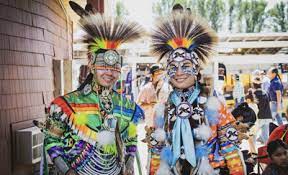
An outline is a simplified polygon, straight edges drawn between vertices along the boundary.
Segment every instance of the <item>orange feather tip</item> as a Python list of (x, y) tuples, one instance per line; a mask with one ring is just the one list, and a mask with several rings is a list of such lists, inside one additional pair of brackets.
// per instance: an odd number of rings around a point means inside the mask
[(174, 38), (170, 40), (169, 40), (167, 44), (169, 45), (174, 49), (182, 47), (185, 48), (189, 48), (192, 43), (192, 40), (190, 40), (186, 38)]
[(117, 49), (120, 44), (120, 42), (116, 41), (106, 41), (106, 49)]

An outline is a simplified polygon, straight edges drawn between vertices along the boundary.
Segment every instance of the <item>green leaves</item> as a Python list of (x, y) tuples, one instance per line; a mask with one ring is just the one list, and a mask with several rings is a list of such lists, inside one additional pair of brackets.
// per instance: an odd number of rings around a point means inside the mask
[(157, 15), (161, 16), (165, 16), (171, 13), (172, 8), (175, 3), (174, 4), (174, 0), (159, 0), (158, 2), (154, 3), (152, 9), (153, 7), (153, 13), (155, 13)]
[(223, 25), (223, 23), (225, 16), (225, 10), (226, 12), (224, 0), (159, 0), (159, 1), (153, 4), (153, 11), (156, 15), (161, 16), (166, 16), (166, 15), (171, 13), (172, 9), (173, 6), (178, 3), (182, 5), (184, 9), (189, 8), (190, 8), (193, 13), (196, 13), (207, 19), (212, 28), (217, 31), (221, 29)]
[(257, 0), (249, 1), (245, 0), (247, 1), (242, 2), (242, 4), (240, 7), (241, 14), (243, 14), (243, 19), (239, 19), (242, 20), (244, 20), (244, 24), (246, 27), (245, 31), (246, 33), (261, 32), (263, 28), (264, 21), (267, 17), (265, 13), (265, 10), (267, 6), (267, 2), (263, 0)]
[(194, 12), (205, 18), (214, 30), (219, 31), (242, 32), (252, 33), (255, 32), (288, 32), (288, 2), (279, 1), (275, 6), (268, 10), (267, 0), (157, 0), (153, 5), (153, 11), (155, 15), (161, 16), (165, 16), (171, 13), (173, 5), (177, 3), (181, 4), (184, 9), (189, 8)]
[(117, 1), (116, 4), (116, 8), (115, 13), (116, 11), (116, 17), (120, 18), (124, 17), (128, 15), (128, 11), (125, 7), (122, 1)]
[(270, 21), (272, 25), (274, 33), (275, 32), (287, 32), (288, 30), (288, 5), (287, 1), (286, 3), (281, 1), (281, 2), (277, 4), (271, 9), (268, 12), (270, 16)]
[(207, 0), (206, 4), (207, 18), (211, 26), (215, 31), (219, 31), (222, 27), (225, 16), (226, 11), (224, 1), (222, 0)]

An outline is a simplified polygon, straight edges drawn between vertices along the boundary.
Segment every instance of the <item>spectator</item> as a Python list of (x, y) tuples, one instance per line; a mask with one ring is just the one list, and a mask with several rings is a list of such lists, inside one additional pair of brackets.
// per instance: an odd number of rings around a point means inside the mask
[(271, 158), (271, 162), (265, 169), (262, 175), (287, 175), (288, 169), (288, 155), (287, 150), (288, 152), (288, 147), (286, 143), (285, 144), (282, 140), (276, 139), (278, 140), (270, 141), (272, 142), (268, 143), (267, 150), (270, 160)]
[(278, 72), (278, 69), (274, 67), (271, 67), (268, 72), (268, 76), (270, 79), (270, 86), (268, 91), (270, 102), (270, 106), (272, 114), (273, 119), (277, 121), (278, 125), (282, 125), (283, 123), (281, 112), (282, 110), (282, 103), (283, 85), (281, 79)]
[(140, 105), (145, 112), (145, 117), (146, 115), (145, 121), (148, 126), (153, 126), (153, 113), (154, 105), (159, 101), (158, 97), (160, 90), (163, 85), (163, 76), (164, 74), (162, 66), (158, 64), (154, 64), (150, 67), (151, 81), (152, 82), (147, 83), (140, 91), (136, 102)]
[(143, 88), (143, 87), (151, 81), (150, 72), (150, 68), (146, 68), (144, 72), (144, 76), (142, 76), (140, 81), (139, 90), (140, 92)]
[(248, 92), (245, 97), (247, 103), (249, 107), (253, 109), (256, 115), (257, 113), (258, 115), (259, 110), (257, 104), (258, 102), (253, 92), (253, 89), (249, 89)]
[(270, 79), (267, 77), (266, 72), (264, 69), (261, 73), (260, 71), (260, 73), (262, 80), (262, 88), (267, 94), (270, 86)]
[(252, 108), (250, 107), (249, 106), (246, 102), (241, 103), (237, 108), (236, 108), (231, 112), (234, 117), (236, 120), (241, 122), (244, 123), (248, 124), (250, 126), (254, 124), (256, 120), (256, 114)]
[(256, 139), (259, 141), (263, 144), (267, 144), (266, 143), (269, 137), (269, 123), (272, 122), (272, 117), (270, 108), (269, 103), (269, 98), (265, 91), (262, 88), (262, 79), (260, 75), (255, 75), (252, 80), (253, 85), (253, 89), (255, 97), (257, 100), (257, 104), (259, 111), (256, 115), (257, 115), (256, 133), (260, 130), (260, 133), (258, 138)]
[(243, 84), (242, 83), (240, 80), (240, 79), (239, 75), (235, 74), (235, 81), (236, 81), (235, 85), (233, 89), (233, 97), (235, 101), (235, 107), (237, 107), (240, 103), (244, 102), (244, 97), (245, 97)]
[[(236, 127), (239, 132), (239, 140), (246, 140), (248, 139), (249, 148), (250, 152), (256, 153), (256, 150), (253, 139), (252, 138), (254, 134), (254, 130), (252, 126), (255, 124), (256, 119), (256, 115), (253, 109), (249, 107), (247, 103), (245, 102), (240, 104), (231, 112), (237, 122), (236, 123), (237, 126)], [(245, 142), (244, 145), (246, 144), (247, 145)]]
[(224, 89), (226, 81), (226, 74), (227, 76), (226, 66), (224, 64), (220, 63), (218, 63), (218, 80), (216, 80), (214, 85), (213, 96), (215, 96), (220, 100), (222, 104), (226, 105), (226, 101), (224, 95)]

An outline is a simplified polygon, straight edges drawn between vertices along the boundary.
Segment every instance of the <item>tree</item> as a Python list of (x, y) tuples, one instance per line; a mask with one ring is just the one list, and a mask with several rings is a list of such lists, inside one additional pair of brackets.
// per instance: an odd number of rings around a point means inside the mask
[(161, 16), (165, 16), (171, 13), (171, 12), (173, 5), (177, 4), (177, 3), (181, 4), (184, 8), (185, 9), (190, 7), (191, 11), (196, 13), (206, 19), (214, 30), (218, 31), (222, 28), (225, 15), (225, 5), (224, 0), (159, 0), (159, 1), (153, 4), (153, 11), (156, 15)]
[(116, 17), (120, 18), (128, 15), (128, 11), (125, 7), (122, 1), (117, 1), (116, 4)]
[(211, 25), (211, 26), (214, 30), (218, 32), (222, 28), (225, 15), (225, 5), (223, 1), (224, 0), (207, 0), (206, 5), (207, 20), (208, 20)]
[(207, 19), (207, 7), (206, 2), (207, 4), (206, 0), (197, 0), (196, 4), (197, 8), (196, 6), (197, 12), (197, 13), (201, 15), (202, 17)]
[(264, 24), (264, 20), (268, 17), (266, 13), (267, 2), (263, 0), (247, 0), (243, 2), (242, 2), (240, 6), (238, 19), (241, 25), (244, 19), (245, 32), (250, 33), (257, 32), (261, 32), (263, 29)]
[(243, 25), (243, 19), (242, 21), (244, 14), (242, 6), (242, 0), (238, 0), (237, 4), (236, 5), (236, 10), (235, 8), (236, 12), (236, 16), (235, 18), (237, 26), (236, 31), (240, 33), (243, 32), (243, 27), (242, 23)]
[(232, 31), (233, 27), (233, 22), (236, 15), (235, 16), (235, 11), (236, 5), (237, 5), (235, 0), (229, 0), (228, 3), (228, 19), (229, 17), (228, 21), (229, 19), (228, 23), (228, 27), (229, 31)]
[[(190, 8), (192, 12), (197, 11), (197, 0), (157, 0), (159, 1), (154, 3), (152, 9), (153, 7), (153, 13), (157, 15), (158, 16), (165, 16), (171, 13), (172, 9), (175, 4), (179, 4), (183, 6), (184, 9), (189, 8)], [(205, 3), (205, 0), (204, 1)]]
[(154, 3), (152, 9), (153, 7), (153, 13), (154, 13), (159, 16), (165, 16), (169, 14), (170, 14), (171, 11), (174, 4), (174, 0), (161, 0), (158, 2)]
[(286, 2), (279, 2), (281, 3), (277, 3), (273, 8), (269, 10), (269, 14), (271, 19), (271, 23), (273, 27), (273, 31), (276, 32), (287, 32), (288, 30), (288, 3)]

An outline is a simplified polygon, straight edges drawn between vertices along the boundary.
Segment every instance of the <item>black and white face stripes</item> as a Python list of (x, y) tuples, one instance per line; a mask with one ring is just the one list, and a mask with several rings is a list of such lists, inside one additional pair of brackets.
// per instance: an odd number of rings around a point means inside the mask
[(167, 71), (167, 72), (170, 78), (171, 77), (175, 76), (176, 72), (179, 70), (180, 70), (186, 74), (193, 75), (198, 75), (199, 65), (198, 57), (196, 53), (192, 51), (191, 53), (182, 48), (178, 48), (171, 53), (168, 58)]

